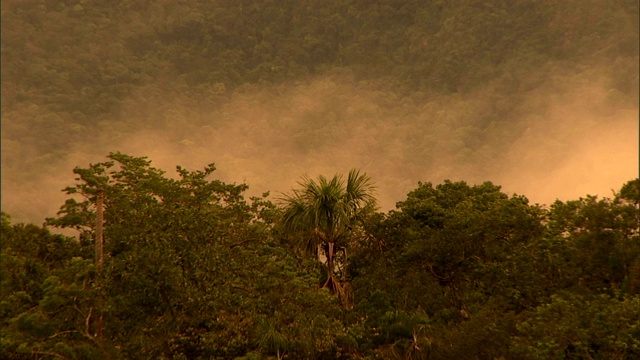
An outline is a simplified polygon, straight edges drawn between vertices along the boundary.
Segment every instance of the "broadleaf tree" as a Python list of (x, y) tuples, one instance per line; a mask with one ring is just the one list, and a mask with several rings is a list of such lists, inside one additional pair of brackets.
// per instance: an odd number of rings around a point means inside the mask
[[(152, 167), (150, 160), (113, 152), (105, 162), (73, 170), (78, 176), (76, 184), (65, 190), (77, 199), (66, 201), (57, 217), (48, 221), (50, 225), (69, 227), (80, 230), (84, 242), (91, 241), (94, 231), (96, 185), (105, 193), (105, 242), (104, 303), (103, 310), (105, 321), (104, 341), (100, 344), (115, 358), (238, 358), (252, 353), (267, 356), (288, 356), (292, 358), (312, 358), (353, 351), (353, 338), (337, 316), (341, 314), (339, 301), (326, 290), (318, 289), (312, 275), (315, 264), (311, 259), (299, 259), (274, 239), (272, 228), (280, 210), (267, 199), (268, 194), (245, 201), (243, 194), (247, 187), (208, 179), (215, 169), (212, 164), (201, 171), (189, 171), (177, 166), (177, 178), (167, 178), (162, 170)], [(270, 332), (264, 332), (264, 324), (269, 324), (280, 337), (282, 346), (272, 346), (268, 339)], [(97, 308), (95, 299), (87, 292), (84, 313)]]

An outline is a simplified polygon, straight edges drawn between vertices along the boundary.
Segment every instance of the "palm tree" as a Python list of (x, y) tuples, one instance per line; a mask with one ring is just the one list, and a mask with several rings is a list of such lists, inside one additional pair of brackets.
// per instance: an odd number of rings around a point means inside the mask
[(322, 287), (327, 288), (334, 294), (338, 295), (342, 300), (346, 301), (345, 290), (335, 274), (335, 268), (341, 261), (336, 259), (336, 255), (342, 253), (346, 261), (346, 248), (353, 235), (355, 225), (365, 214), (375, 210), (376, 199), (373, 195), (374, 187), (369, 177), (365, 174), (360, 174), (358, 170), (354, 169), (349, 172), (346, 183), (341, 175), (336, 175), (329, 180), (322, 175), (315, 181), (305, 176), (299, 183), (301, 189), (293, 190), (293, 193), (284, 197), (285, 210), (282, 216), (282, 224), (286, 233), (295, 236), (298, 245), (311, 254), (324, 255), (327, 273), (327, 278)]

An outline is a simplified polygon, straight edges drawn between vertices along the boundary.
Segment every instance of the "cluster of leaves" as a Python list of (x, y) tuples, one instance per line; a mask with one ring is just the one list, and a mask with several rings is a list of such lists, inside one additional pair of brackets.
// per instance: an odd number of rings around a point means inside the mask
[[(26, 358), (51, 356), (62, 358), (229, 358), (277, 354), (303, 358), (349, 351), (353, 337), (339, 320), (342, 308), (334, 297), (317, 286), (316, 264), (287, 251), (270, 234), (277, 208), (264, 198), (253, 198), (250, 204), (241, 196), (247, 185), (232, 185), (206, 179), (214, 170), (213, 165), (194, 173), (178, 167), (178, 179), (170, 179), (144, 159), (116, 153), (109, 156), (110, 161), (76, 169), (78, 184), (65, 190), (73, 196), (62, 207), (58, 217), (48, 220), (49, 225), (74, 228), (80, 231), (80, 242), (33, 226), (12, 225), (3, 217), (2, 262), (2, 343), (3, 358)], [(102, 275), (95, 269), (91, 242), (94, 235), (96, 194), (103, 191), (105, 199), (105, 266)]]
[[(214, 170), (213, 164), (195, 173), (178, 167), (176, 178), (169, 178), (147, 160), (113, 152), (105, 162), (75, 169), (77, 184), (65, 190), (72, 196), (48, 225), (74, 228), (81, 232), (77, 240), (33, 225), (11, 224), (8, 214), (2, 217), (0, 291), (1, 355), (9, 359), (43, 358), (330, 359), (494, 359), (598, 358), (628, 359), (640, 356), (640, 179), (629, 181), (613, 199), (589, 197), (554, 204), (548, 209), (530, 205), (524, 196), (508, 196), (492, 183), (471, 186), (463, 182), (422, 183), (389, 213), (360, 212), (357, 222), (341, 219), (349, 229), (320, 222), (297, 234), (318, 236), (315, 244), (333, 241), (350, 250), (350, 257), (339, 260), (347, 272), (339, 280), (350, 282), (356, 298), (347, 306), (322, 285), (327, 277), (317, 258), (301, 256), (291, 245), (285, 216), (290, 203), (283, 210), (264, 197), (244, 201), (245, 186), (208, 180)], [(93, 264), (97, 193), (105, 194), (105, 265), (102, 271)], [(352, 180), (369, 181), (352, 173)], [(309, 231), (320, 225), (327, 231)]]
[[(300, 182), (302, 189), (297, 191), (283, 199), (286, 205), (281, 220), (283, 231), (285, 235), (293, 238), (293, 242), (310, 254), (325, 258), (327, 278), (322, 286), (340, 297), (344, 304), (348, 305), (351, 292), (348, 286), (342, 286), (340, 279), (347, 262), (347, 248), (354, 238), (358, 228), (358, 223), (375, 209), (375, 201), (371, 179), (365, 174), (360, 174), (358, 170), (352, 169), (345, 182), (341, 175), (336, 175), (330, 180), (321, 175), (317, 182), (308, 178)], [(341, 273), (336, 275), (336, 269)]]
[[(491, 182), (471, 187), (463, 182), (446, 182), (440, 185), (422, 184), (398, 205), (398, 209), (371, 222), (369, 232), (371, 238), (362, 244), (357, 258), (352, 258), (351, 268), (358, 305), (367, 314), (373, 342), (387, 358), (407, 356), (434, 359), (512, 358), (517, 359), (578, 358), (629, 359), (640, 355), (639, 309), (640, 293), (640, 212), (637, 205), (640, 180), (627, 182), (615, 199), (588, 197), (566, 202), (557, 201), (548, 209), (530, 205), (524, 196), (509, 197)], [(417, 355), (413, 353), (419, 347), (422, 351)]]
[(96, 293), (91, 281), (95, 276), (95, 270), (92, 258), (93, 248), (91, 243), (75, 241), (65, 236), (51, 234), (48, 230), (32, 225), (11, 225), (8, 214), (2, 213), (2, 236), (0, 260), (1, 278), (0, 278), (2, 333), (0, 341), (3, 357), (17, 358), (38, 357), (54, 354), (67, 357), (72, 353), (80, 356), (97, 358), (99, 353), (85, 324), (90, 304)]

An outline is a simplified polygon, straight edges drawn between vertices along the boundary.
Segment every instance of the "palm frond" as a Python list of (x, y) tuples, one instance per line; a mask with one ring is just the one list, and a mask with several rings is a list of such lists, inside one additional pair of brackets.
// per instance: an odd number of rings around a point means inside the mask
[(285, 232), (296, 238), (299, 248), (303, 248), (310, 254), (316, 253), (318, 245), (330, 243), (346, 246), (351, 236), (354, 222), (360, 219), (363, 213), (371, 211), (375, 206), (374, 187), (370, 179), (366, 174), (362, 174), (354, 168), (349, 173), (346, 179), (341, 175), (337, 174), (330, 178), (321, 175), (314, 179), (304, 175), (298, 183), (300, 187), (281, 199), (284, 206), (281, 223)]

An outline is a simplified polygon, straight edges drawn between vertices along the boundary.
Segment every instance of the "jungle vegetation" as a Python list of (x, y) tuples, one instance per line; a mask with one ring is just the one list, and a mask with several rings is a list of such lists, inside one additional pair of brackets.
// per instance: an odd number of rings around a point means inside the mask
[[(629, 179), (609, 197), (585, 196), (546, 205), (532, 204), (525, 195), (507, 194), (494, 182), (421, 181), (388, 212), (376, 207), (376, 180), (360, 168), (347, 173), (302, 175), (298, 186), (281, 195), (247, 196), (250, 184), (225, 182), (217, 178), (214, 163), (196, 171), (177, 166), (174, 174), (154, 167), (150, 158), (113, 151), (102, 161), (76, 167), (65, 191), (69, 198), (41, 225), (14, 221), (3, 208), (0, 244), (0, 358), (13, 359), (633, 359), (640, 357), (640, 179)], [(607, 79), (606, 101), (613, 107), (638, 107), (638, 2), (633, 0), (409, 1), (310, 0), (282, 1), (13, 0), (2, 2), (2, 181), (8, 164), (23, 180), (52, 170), (46, 166), (92, 135), (116, 129), (123, 134), (162, 126), (178, 135), (207, 124), (201, 113), (211, 114), (224, 123), (229, 99), (256, 91), (279, 93), (288, 86), (316, 78), (339, 78), (361, 85), (407, 112), (405, 116), (421, 126), (402, 141), (410, 145), (408, 155), (429, 163), (452, 147), (460, 157), (475, 161), (485, 141), (506, 136), (502, 129), (520, 128), (519, 119), (531, 115), (539, 103), (526, 99), (545, 79), (560, 74), (578, 81), (595, 73)], [(463, 96), (488, 86), (500, 93), (484, 107), (471, 102), (461, 112), (475, 120), (466, 128), (440, 108), (430, 115), (448, 123), (430, 122), (411, 112), (427, 99)], [(335, 129), (342, 119), (330, 111), (347, 101), (331, 99), (321, 113), (300, 120), (299, 127), (317, 130), (294, 141), (301, 152), (321, 142), (341, 146)], [(422, 136), (439, 126), (453, 129), (447, 144)], [(104, 265), (96, 262), (96, 235), (99, 231), (104, 239)], [(23, 142), (31, 144), (27, 156), (12, 160)], [(104, 222), (98, 225), (98, 203), (103, 202)], [(392, 128), (408, 125), (392, 119), (383, 125)], [(170, 97), (179, 111), (161, 106)]]
[[(146, 159), (112, 152), (107, 161), (75, 169), (76, 183), (65, 190), (70, 196), (56, 216), (48, 219), (44, 227), (12, 223), (9, 215), (3, 212), (1, 261), (2, 355), (8, 359), (47, 358), (83, 359), (126, 358), (243, 359), (375, 359), (533, 359), (566, 358), (632, 359), (640, 355), (640, 179), (630, 180), (611, 198), (586, 197), (567, 202), (557, 201), (548, 208), (530, 204), (525, 196), (508, 195), (490, 181), (475, 186), (463, 182), (421, 183), (390, 213), (376, 212), (373, 184), (366, 174), (354, 170), (347, 176), (303, 178), (298, 189), (274, 203), (265, 196), (245, 199), (246, 184), (227, 184), (213, 178), (214, 164), (196, 172), (177, 167), (177, 178), (169, 177)], [(104, 266), (96, 264), (96, 227), (104, 227)], [(50, 226), (77, 229), (77, 238), (54, 234)], [(98, 195), (103, 196), (104, 223), (96, 222)]]

